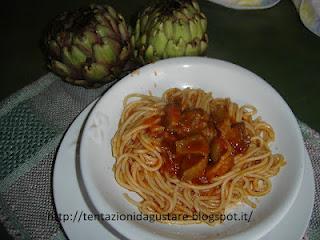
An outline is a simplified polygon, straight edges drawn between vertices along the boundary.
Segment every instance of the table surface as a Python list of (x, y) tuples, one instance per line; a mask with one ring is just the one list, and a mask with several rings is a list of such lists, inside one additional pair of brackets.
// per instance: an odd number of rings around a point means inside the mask
[[(320, 68), (319, 64), (320, 52), (320, 38), (310, 32), (304, 27), (294, 6), (290, 0), (282, 0), (279, 4), (269, 10), (245, 11), (239, 11), (228, 9), (206, 1), (200, 1), (200, 5), (208, 18), (208, 33), (210, 41), (208, 56), (229, 61), (242, 66), (258, 74), (273, 86), (286, 100), (298, 118), (317, 130), (320, 131), (320, 113), (318, 105), (320, 101)], [(36, 0), (32, 1), (11, 0), (6, 2), (2, 7), (0, 24), (2, 31), (0, 42), (2, 56), (1, 60), (2, 78), (0, 92), (0, 100), (35, 80), (47, 72), (45, 61), (39, 46), (43, 35), (43, 31), (50, 19), (65, 10), (79, 7), (92, 2), (88, 0), (66, 1), (61, 0), (49, 1)], [(102, 2), (111, 4), (128, 19), (132, 18), (148, 1), (144, 0), (128, 1), (122, 0), (107, 0)], [(0, 226), (0, 233), (4, 230)]]

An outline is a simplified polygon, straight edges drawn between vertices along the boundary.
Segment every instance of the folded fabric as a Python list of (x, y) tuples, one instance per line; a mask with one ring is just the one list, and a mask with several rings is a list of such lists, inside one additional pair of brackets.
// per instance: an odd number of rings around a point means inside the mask
[(226, 7), (236, 9), (242, 10), (246, 10), (253, 9), (251, 10), (258, 9), (263, 9), (272, 7), (277, 4), (280, 0), (208, 0), (210, 1)]
[[(320, 0), (292, 0), (296, 7), (299, 13), (301, 20), (306, 27), (311, 31), (320, 37)], [(210, 1), (223, 6), (234, 9), (242, 10), (246, 10), (263, 9), (270, 8), (276, 5), (280, 0), (208, 0)]]
[(304, 25), (311, 31), (317, 35), (320, 36), (320, 0), (293, 0), (294, 3), (298, 11), (299, 11), (300, 17)]

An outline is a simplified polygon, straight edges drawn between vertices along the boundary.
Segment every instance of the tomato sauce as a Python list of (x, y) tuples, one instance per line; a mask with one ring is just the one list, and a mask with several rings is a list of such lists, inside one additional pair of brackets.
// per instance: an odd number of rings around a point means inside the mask
[(229, 117), (226, 107), (221, 106), (212, 109), (211, 113), (207, 113), (203, 110), (199, 108), (190, 108), (182, 110), (180, 102), (177, 100), (164, 106), (164, 116), (155, 116), (145, 120), (144, 124), (150, 124), (150, 128), (146, 131), (150, 131), (155, 128), (162, 127), (163, 130), (157, 133), (156, 137), (160, 139), (161, 154), (164, 160), (164, 162), (160, 170), (161, 173), (167, 173), (172, 176), (176, 176), (180, 179), (195, 184), (208, 184), (214, 177), (221, 176), (231, 170), (234, 164), (233, 161), (235, 155), (243, 153), (248, 149), (250, 142), (250, 138), (243, 122), (236, 122)]

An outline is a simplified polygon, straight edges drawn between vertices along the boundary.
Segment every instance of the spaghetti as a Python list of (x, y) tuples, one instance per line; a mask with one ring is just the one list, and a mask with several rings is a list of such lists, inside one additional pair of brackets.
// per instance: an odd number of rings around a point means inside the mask
[[(265, 195), (271, 191), (271, 177), (278, 174), (281, 167), (285, 165), (284, 157), (280, 154), (273, 154), (268, 146), (276, 138), (272, 127), (260, 118), (255, 116), (257, 112), (256, 108), (250, 105), (239, 106), (228, 99), (213, 98), (211, 93), (207, 93), (200, 89), (179, 89), (173, 88), (168, 90), (160, 97), (138, 94), (130, 94), (124, 100), (124, 108), (119, 123), (118, 129), (112, 141), (113, 154), (116, 159), (114, 170), (116, 181), (123, 187), (138, 194), (143, 200), (135, 201), (125, 194), (128, 201), (136, 206), (143, 214), (184, 214), (190, 216), (194, 214), (222, 214), (228, 209), (238, 203), (244, 203), (253, 208), (257, 207), (251, 197), (259, 197)], [(190, 217), (190, 221), (178, 221), (177, 224), (200, 223), (202, 221), (193, 221)]]

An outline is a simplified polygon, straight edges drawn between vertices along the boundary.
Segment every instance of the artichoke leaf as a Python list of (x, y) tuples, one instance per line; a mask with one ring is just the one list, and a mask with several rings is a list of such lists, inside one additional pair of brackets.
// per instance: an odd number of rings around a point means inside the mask
[(124, 41), (129, 38), (128, 32), (124, 21), (122, 23), (121, 21), (118, 25), (118, 27), (120, 34), (121, 41)]
[(172, 38), (174, 30), (173, 29), (173, 25), (171, 20), (166, 20), (164, 23), (163, 30), (165, 34), (168, 39)]
[(86, 39), (81, 38), (78, 36), (74, 38), (73, 43), (76, 46), (87, 55), (91, 55), (92, 53), (91, 44), (86, 41), (84, 40)]
[(132, 36), (131, 35), (130, 41), (133, 49), (134, 49), (136, 45), (135, 38)]
[(107, 10), (110, 15), (114, 18), (117, 19), (119, 17), (114, 9), (115, 8), (110, 7), (112, 6), (107, 6)]
[(114, 18), (113, 19), (110, 15), (106, 15), (108, 16), (104, 16), (106, 17), (108, 21), (111, 26), (112, 30), (117, 33), (119, 33), (119, 31), (117, 27), (118, 26)]
[(196, 20), (193, 20), (189, 21), (189, 28), (192, 39), (196, 38), (197, 36), (197, 29), (198, 27), (195, 21)]
[(52, 70), (53, 71), (60, 75), (61, 76), (65, 77), (71, 75), (72, 73), (72, 72), (69, 67), (61, 62), (56, 60), (52, 60), (50, 65), (49, 66)]
[(195, 11), (194, 10), (192, 7), (187, 7), (189, 8), (184, 8), (182, 11), (185, 16), (186, 16), (187, 20), (192, 18), (193, 16)]
[(140, 23), (140, 19), (138, 19), (139, 23), (139, 25), (140, 29), (138, 29), (142, 32), (145, 32), (146, 30), (146, 26), (148, 22), (149, 17), (148, 15), (144, 15), (144, 17), (143, 15)]
[(87, 58), (87, 57), (79, 48), (75, 46), (71, 46), (70, 48), (66, 47), (63, 48), (63, 52), (62, 56), (63, 62), (70, 66), (72, 66), (76, 68), (76, 69), (80, 69), (81, 67), (85, 62)]
[(166, 52), (166, 56), (169, 57), (174, 57), (183, 56), (185, 52), (186, 43), (185, 42), (182, 38), (180, 38), (177, 44), (172, 40), (169, 40), (167, 45)]
[(82, 42), (83, 40), (86, 44), (91, 45), (97, 42), (97, 37), (95, 33), (94, 32), (86, 31), (85, 33), (84, 31), (82, 38)]
[(201, 20), (199, 16), (197, 16), (195, 17), (196, 25), (196, 34), (195, 38), (199, 37), (197, 38), (201, 39), (202, 37), (204, 32), (202, 31)]
[(113, 37), (115, 36), (114, 32), (107, 27), (100, 24), (99, 23), (96, 27), (96, 32), (100, 37), (104, 37), (108, 36), (111, 37), (109, 36)]
[(106, 25), (110, 24), (108, 22), (107, 16), (109, 15), (105, 14), (98, 14), (98, 12), (95, 16), (97, 23), (102, 25)]
[(140, 44), (141, 46), (146, 45), (147, 41), (147, 35), (145, 34), (143, 34), (140, 40)]
[(48, 44), (49, 46), (49, 50), (52, 55), (56, 57), (59, 57), (60, 55), (60, 48), (57, 42), (53, 40), (51, 40), (51, 42), (50, 40)]
[(134, 36), (135, 39), (139, 39), (140, 33), (141, 32), (140, 27), (141, 23), (140, 25), (140, 19), (138, 19), (136, 23), (135, 29)]
[(145, 52), (145, 58), (148, 59), (146, 60), (151, 62), (154, 61), (154, 49), (152, 45), (149, 45)]
[(92, 32), (86, 31), (81, 36), (76, 36), (74, 39), (74, 44), (80, 49), (88, 55), (92, 56), (92, 44), (94, 44), (96, 42), (97, 38), (96, 34)]
[(189, 56), (194, 56), (198, 55), (198, 54), (200, 51), (199, 47), (201, 46), (197, 45), (200, 43), (193, 44), (195, 43), (188, 43), (186, 47), (186, 55)]
[(208, 46), (208, 42), (206, 41), (201, 41), (200, 44), (200, 51), (204, 53), (205, 53), (206, 49), (207, 51)]
[(103, 63), (108, 64), (115, 63), (117, 59), (119, 51), (120, 51), (120, 44), (110, 39), (108, 39), (106, 38), (102, 44), (98, 44), (94, 45), (93, 49), (94, 51), (94, 56), (96, 60), (97, 63)]
[(203, 33), (204, 32), (206, 32), (207, 28), (207, 21), (205, 16), (201, 18), (200, 21)]
[(181, 30), (180, 36), (176, 36), (176, 39), (182, 38), (185, 42), (189, 42), (192, 41), (192, 36), (187, 21), (185, 22), (183, 22), (180, 27), (180, 32)]
[(107, 70), (106, 66), (100, 65), (102, 64), (92, 63), (93, 64), (84, 66), (83, 70), (83, 74), (85, 78), (89, 81), (96, 81), (105, 78), (109, 73)]
[(191, 1), (193, 6), (196, 10), (200, 12), (200, 8), (198, 2), (196, 1)]
[(155, 37), (150, 38), (150, 40), (149, 44), (153, 46), (154, 50), (156, 55), (162, 55), (165, 50), (165, 48), (167, 44), (167, 38), (163, 31), (159, 31), (156, 35), (155, 33)]
[(189, 13), (188, 16), (191, 18), (196, 14), (200, 12), (200, 10), (196, 8), (192, 5), (187, 5), (186, 8)]
[(129, 57), (130, 52), (128, 48), (127, 47), (123, 47), (121, 50), (120, 54), (119, 55), (119, 60), (122, 61), (123, 61)]
[(187, 22), (188, 20), (187, 16), (182, 12), (180, 12), (174, 11), (174, 17), (175, 15), (176, 19), (180, 19), (178, 20), (182, 22)]

